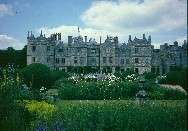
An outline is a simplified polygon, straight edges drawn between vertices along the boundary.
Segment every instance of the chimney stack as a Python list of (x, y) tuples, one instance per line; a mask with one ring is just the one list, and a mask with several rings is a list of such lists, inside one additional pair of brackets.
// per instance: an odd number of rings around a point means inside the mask
[(100, 45), (101, 43), (101, 35), (100, 37)]
[(85, 43), (87, 43), (87, 36), (84, 36), (85, 40)]
[(145, 34), (143, 34), (143, 39), (146, 39)]
[(72, 36), (68, 36), (68, 44), (70, 44), (74, 41), (73, 40)]
[(61, 33), (58, 33), (58, 40), (61, 40)]

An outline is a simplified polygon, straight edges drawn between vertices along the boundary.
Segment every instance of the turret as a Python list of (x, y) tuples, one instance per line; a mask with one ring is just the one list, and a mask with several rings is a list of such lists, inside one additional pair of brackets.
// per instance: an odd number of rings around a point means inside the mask
[(151, 44), (151, 36), (149, 35), (148, 39), (148, 43)]
[(129, 35), (128, 43), (129, 42), (133, 41), (131, 39), (131, 35)]
[(41, 29), (40, 37), (43, 37), (42, 32), (42, 31)]
[(101, 35), (100, 37), (100, 45), (101, 43)]
[(30, 35), (29, 37), (30, 33), (28, 30), (27, 39), (29, 39)]

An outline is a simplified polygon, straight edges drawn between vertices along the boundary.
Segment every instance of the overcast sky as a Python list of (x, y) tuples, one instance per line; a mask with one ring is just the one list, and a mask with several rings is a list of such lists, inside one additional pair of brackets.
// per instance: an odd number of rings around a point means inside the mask
[(142, 38), (142, 34), (145, 33), (147, 38), (150, 34), (152, 38), (152, 44), (156, 47), (166, 42), (170, 44), (177, 40), (181, 45), (184, 39), (187, 39), (187, 0), (0, 0), (0, 50), (11, 46), (17, 49), (21, 49), (26, 43), (27, 31), (32, 30), (36, 37), (42, 28), (47, 37), (52, 33), (57, 32), (57, 33), (61, 32), (64, 41), (67, 42), (67, 36), (69, 35), (78, 36), (77, 28), (79, 25), (81, 35), (88, 35), (89, 37), (93, 37), (98, 41), (101, 35), (103, 42), (107, 35), (118, 36), (121, 43), (122, 42), (127, 42), (129, 34), (133, 37)]

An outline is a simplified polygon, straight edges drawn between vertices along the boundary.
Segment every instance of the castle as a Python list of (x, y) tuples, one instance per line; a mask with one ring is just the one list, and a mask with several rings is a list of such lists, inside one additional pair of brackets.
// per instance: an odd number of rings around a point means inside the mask
[(181, 47), (176, 40), (173, 45), (168, 45), (166, 42), (164, 45), (160, 45), (160, 49), (154, 49), (154, 47), (151, 43), (151, 35), (147, 39), (144, 33), (142, 39), (135, 38), (133, 40), (130, 35), (127, 43), (120, 44), (117, 37), (108, 36), (104, 42), (101, 42), (101, 36), (100, 38), (100, 42), (98, 43), (92, 38), (88, 40), (87, 36), (82, 37), (80, 34), (76, 37), (68, 36), (68, 42), (64, 43), (61, 39), (61, 33), (57, 33), (53, 34), (48, 38), (43, 35), (41, 30), (41, 33), (39, 37), (35, 37), (32, 32), (28, 32), (27, 41), (27, 65), (34, 63), (41, 63), (46, 65), (52, 69), (58, 70), (62, 70), (67, 71), (71, 67), (87, 67), (96, 68), (103, 72), (107, 72), (124, 71), (132, 69), (136, 72), (140, 74), (147, 72), (152, 72), (156, 73), (163, 74), (171, 70), (176, 67), (187, 67), (187, 44), (186, 39)]

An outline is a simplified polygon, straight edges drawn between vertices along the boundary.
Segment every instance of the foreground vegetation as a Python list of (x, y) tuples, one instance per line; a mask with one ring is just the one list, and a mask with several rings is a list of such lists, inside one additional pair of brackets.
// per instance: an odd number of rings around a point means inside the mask
[[(66, 100), (68, 101), (60, 101), (55, 104), (55, 106), (48, 106), (44, 104), (41, 107), (41, 103), (36, 104), (32, 103), (27, 104), (27, 108), (33, 109), (32, 112), (33, 114), (37, 113), (38, 118), (34, 121), (32, 123), (33, 126), (29, 129), (41, 128), (51, 130), (55, 128), (55, 127), (62, 130), (75, 131), (75, 130), (84, 131), (97, 131), (101, 130), (108, 131), (120, 131), (124, 130), (129, 131), (136, 131), (143, 130), (147, 131), (170, 130), (175, 131), (179, 130), (183, 131), (187, 130), (186, 100), (180, 101), (160, 100), (152, 101), (148, 101), (142, 105), (137, 104), (136, 101), (130, 100), (110, 100), (104, 101), (88, 100), (90, 101), (84, 100), (78, 100), (72, 101)], [(47, 107), (49, 108), (43, 108)]]
[[(52, 71), (46, 66), (39, 64), (33, 64), (20, 70), (10, 66), (6, 69), (0, 68), (0, 131), (12, 131), (17, 130), (21, 131), (30, 130), (44, 131), (51, 130), (59, 131), (64, 130), (107, 130), (105, 131), (114, 130), (182, 130), (182, 131), (187, 129), (186, 123), (187, 121), (186, 101), (187, 93), (180, 90), (168, 88), (164, 88), (158, 85), (155, 81), (158, 80), (162, 83), (168, 83), (169, 78), (168, 75), (164, 76), (157, 76), (151, 73), (147, 73), (143, 75), (131, 74), (134, 72), (126, 72), (118, 74), (105, 74), (102, 76), (96, 76), (92, 74), (86, 75), (80, 75), (72, 73), (68, 74), (60, 71)], [(136, 100), (136, 93), (141, 90), (145, 90), (147, 93), (147, 97), (145, 100), (146, 104), (138, 104)], [(54, 96), (47, 96), (50, 89), (58, 90), (58, 97), (52, 101), (47, 98)], [(140, 80), (144, 78), (145, 80), (145, 84), (140, 85)]]

